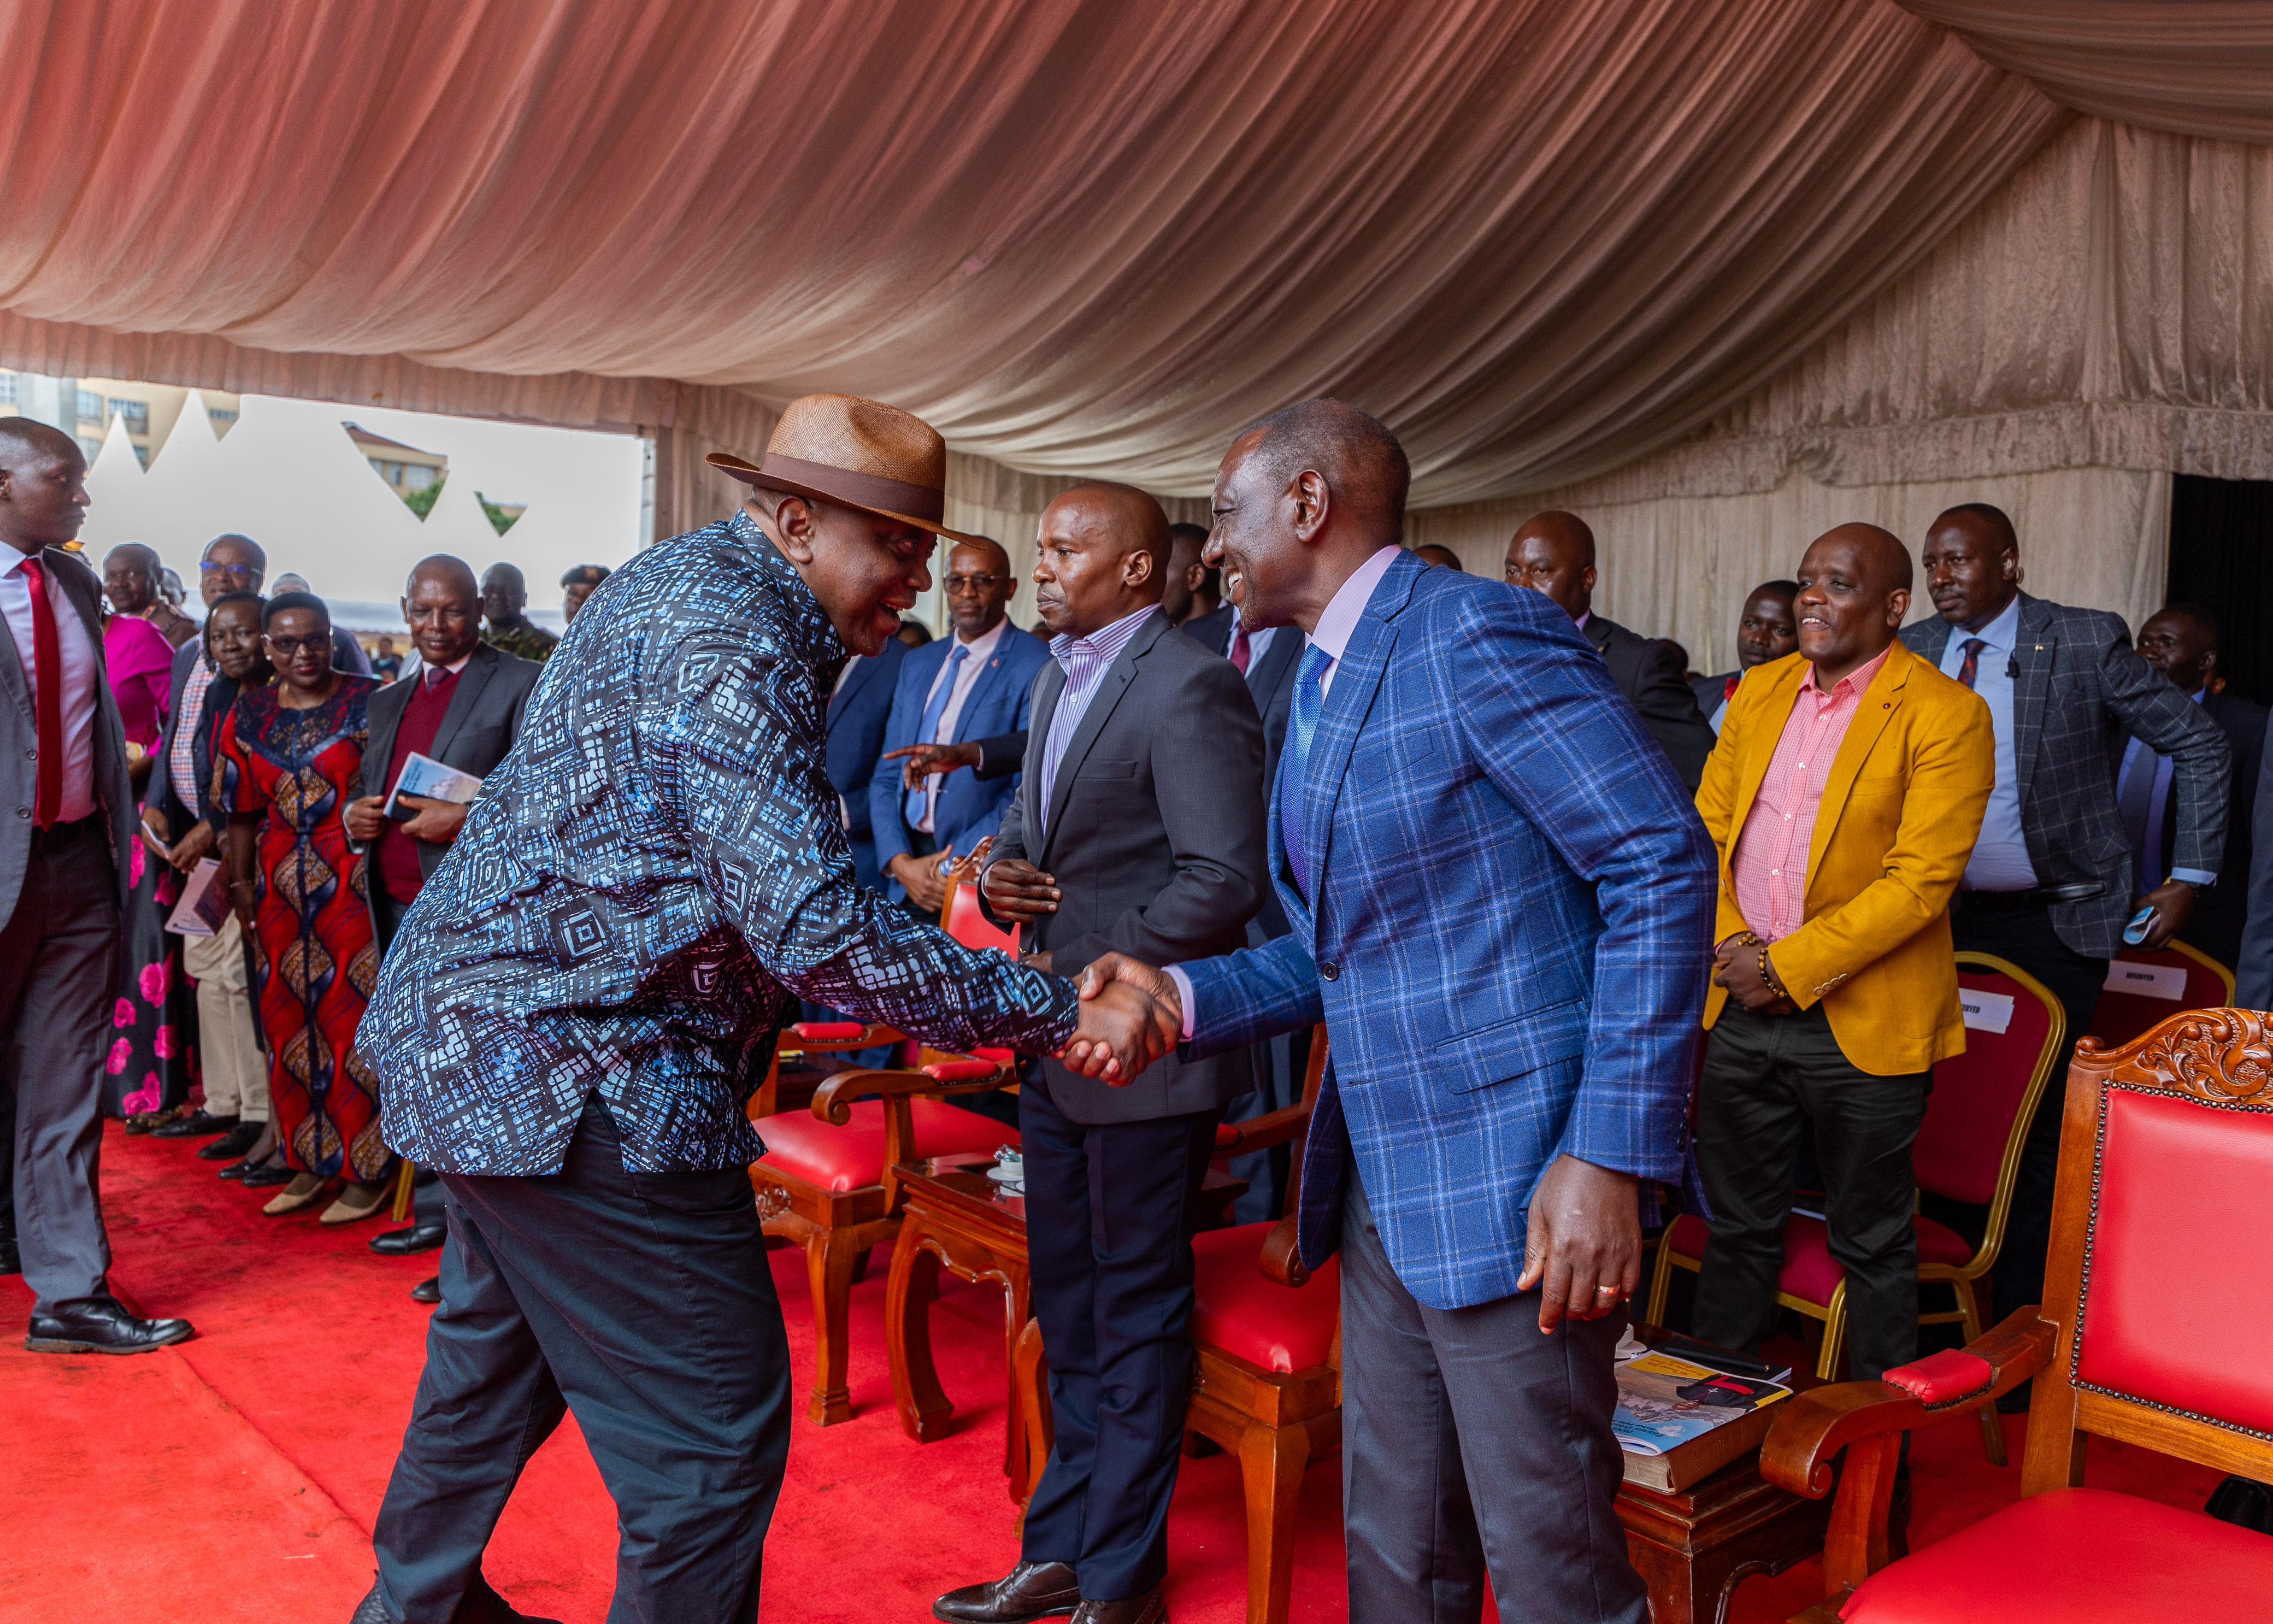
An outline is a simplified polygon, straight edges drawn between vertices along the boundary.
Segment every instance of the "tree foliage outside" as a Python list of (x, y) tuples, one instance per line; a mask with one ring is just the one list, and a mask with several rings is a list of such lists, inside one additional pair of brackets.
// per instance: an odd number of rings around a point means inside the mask
[[(406, 492), (401, 495), (405, 504), (423, 521), (429, 517), (448, 477), (446, 473), (422, 490)], [(499, 536), (506, 534), (521, 515), (519, 511), (509, 511), (476, 492), (476, 497), (488, 521)]]

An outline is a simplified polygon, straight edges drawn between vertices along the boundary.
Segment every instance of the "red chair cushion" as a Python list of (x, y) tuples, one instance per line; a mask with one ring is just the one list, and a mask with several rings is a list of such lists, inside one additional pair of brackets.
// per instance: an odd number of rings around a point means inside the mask
[(1194, 1239), (1197, 1296), (1194, 1327), (1195, 1339), (1275, 1372), (1288, 1373), (1327, 1364), (1339, 1320), (1339, 1259), (1329, 1259), (1302, 1288), (1287, 1288), (1264, 1278), (1259, 1267), (1260, 1249), (1274, 1225), (1262, 1222), (1199, 1233)]
[[(1843, 1267), (1829, 1254), (1827, 1227), (1824, 1221), (1795, 1214), (1789, 1219), (1785, 1233), (1785, 1261), (1778, 1282), (1780, 1290), (1803, 1301), (1826, 1306), (1843, 1277)], [(1974, 1248), (1955, 1231), (1927, 1216), (1913, 1215), (1920, 1263), (1962, 1267), (1973, 1256)], [(1675, 1252), (1693, 1259), (1702, 1259), (1708, 1230), (1703, 1221), (1692, 1214), (1683, 1214), (1674, 1222), (1672, 1241)]]
[(1977, 1355), (1956, 1350), (1942, 1350), (1911, 1363), (1886, 1371), (1881, 1379), (1929, 1406), (1950, 1403), (1985, 1390), (1995, 1381), (1995, 1367)]
[(1999, 1624), (2167, 1624), (2263, 1616), (2273, 1586), (2273, 1538), (2188, 1511), (2116, 1492), (2064, 1488), (2022, 1499), (1883, 1569), (1859, 1586), (1840, 1613), (1844, 1624), (1952, 1624), (1960, 1620), (1994, 1620)]
[[(851, 1103), (850, 1122), (842, 1127), (822, 1121), (804, 1109), (760, 1118), (754, 1125), (767, 1148), (759, 1163), (830, 1192), (842, 1192), (880, 1184), (883, 1175), (886, 1136), (883, 1101), (872, 1100)], [(911, 1101), (915, 1156), (922, 1158), (992, 1151), (1001, 1146), (1019, 1144), (1016, 1130), (994, 1120), (937, 1101), (918, 1098)]]

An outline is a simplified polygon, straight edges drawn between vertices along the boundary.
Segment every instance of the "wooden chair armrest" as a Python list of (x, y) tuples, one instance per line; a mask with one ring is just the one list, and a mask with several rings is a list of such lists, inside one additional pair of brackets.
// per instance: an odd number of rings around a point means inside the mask
[(919, 1071), (852, 1069), (835, 1073), (815, 1090), (811, 1109), (816, 1117), (840, 1126), (849, 1123), (851, 1104), (860, 1098), (904, 1096), (956, 1097), (996, 1090), (1017, 1079), (1014, 1068), (998, 1066), (986, 1077), (963, 1082), (943, 1082)]
[(1975, 1412), (2034, 1376), (2052, 1358), (2057, 1329), (2032, 1307), (2019, 1311), (1964, 1350), (1992, 1367), (1992, 1381), (1957, 1401), (1931, 1407), (1902, 1389), (1881, 1380), (1850, 1382), (1811, 1388), (1784, 1402), (1764, 1441), (1760, 1466), (1763, 1477), (1789, 1492), (1819, 1500), (1834, 1487), (1833, 1462), (1842, 1448), (1860, 1440), (1899, 1432)]
[(904, 1034), (885, 1025), (865, 1024), (858, 1034), (846, 1036), (825, 1036), (806, 1037), (798, 1031), (799, 1025), (827, 1028), (855, 1023), (793, 1023), (783, 1029), (776, 1041), (776, 1053), (791, 1055), (821, 1055), (848, 1052), (904, 1042)]
[(1278, 1284), (1292, 1288), (1302, 1287), (1309, 1279), (1311, 1274), (1300, 1257), (1298, 1214), (1291, 1211), (1277, 1222), (1264, 1240), (1257, 1263), (1264, 1277)]
[(1221, 1124), (1235, 1138), (1219, 1138), (1212, 1154), (1218, 1157), (1243, 1154), (1288, 1143), (1300, 1137), (1309, 1125), (1309, 1111), (1301, 1104), (1279, 1109), (1248, 1120)]

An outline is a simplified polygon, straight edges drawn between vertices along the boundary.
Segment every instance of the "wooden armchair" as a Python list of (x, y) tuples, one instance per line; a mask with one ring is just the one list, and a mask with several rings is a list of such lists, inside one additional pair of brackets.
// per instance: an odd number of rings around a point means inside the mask
[[(1327, 1060), (1326, 1031), (1321, 1025), (1314, 1034), (1302, 1102), (1223, 1129), (1217, 1142), (1219, 1157), (1290, 1144), (1294, 1151), (1287, 1213), (1280, 1220), (1199, 1233), (1194, 1239), (1197, 1301), (1192, 1328), (1197, 1358), (1186, 1428), (1233, 1453), (1240, 1462), (1245, 1493), (1248, 1540), (1249, 1624), (1285, 1624), (1290, 1605), (1294, 1524), (1302, 1474), (1312, 1461), (1339, 1447), (1340, 1432), (1339, 1306), (1337, 1260), (1329, 1260), (1314, 1280), (1300, 1261), (1296, 1241), (1302, 1149)], [(1028, 1494), (1039, 1482), (1054, 1440), (1039, 1328), (1029, 1325), (1014, 1358), (1030, 1441)]]
[[(2022, 1311), (1963, 1350), (1937, 1353), (1874, 1381), (1816, 1388), (1789, 1400), (1763, 1446), (1762, 1472), (1788, 1491), (1819, 1499), (1834, 1488), (1834, 1457), (1845, 1451), (1825, 1559), (1829, 1597), (1796, 1624), (1928, 1624), (1986, 1619), (2119, 1624), (2264, 1616), (2273, 1589), (2273, 1541), (2194, 1512), (2082, 1485), (2087, 1437), (2096, 1433), (2258, 1479), (2273, 1478), (2273, 1372), (2260, 1351), (2273, 1324), (2273, 1254), (2249, 1241), (2273, 1180), (2273, 1016), (2220, 1008), (2176, 1014), (2130, 1045), (2106, 1052), (2089, 1037), (2079, 1046), (2067, 1093), (2044, 1307)], [(1914, 1555), (1894, 1558), (1887, 1530), (1901, 1438), (1909, 1429), (1984, 1410), (2023, 1380), (2034, 1380), (2020, 1500)]]
[[(808, 1110), (774, 1111), (776, 1068), (754, 1102), (752, 1115), (766, 1152), (749, 1169), (764, 1230), (803, 1247), (814, 1316), (816, 1372), (807, 1413), (816, 1425), (831, 1425), (851, 1418), (847, 1379), (849, 1293), (872, 1247), (896, 1237), (902, 1201), (894, 1167), (924, 1158), (991, 1151), (1017, 1134), (1000, 1122), (945, 1103), (949, 1099), (1016, 1086), (1016, 1061), (1009, 1050), (988, 1049), (969, 1056), (922, 1049), (907, 1069), (853, 1069), (836, 1073), (817, 1088)], [(793, 1053), (849, 1052), (904, 1040), (890, 1028), (848, 1023), (793, 1027), (783, 1044)], [(976, 854), (956, 865), (942, 920), (957, 919), (956, 899), (966, 885)]]
[[(1999, 1032), (1994, 1019), (1969, 1026), (1966, 1052), (1939, 1064), (1912, 1156), (1920, 1188), (1986, 1210), (1983, 1238), (1977, 1246), (1947, 1225), (1924, 1214), (1915, 1216), (1920, 1282), (1946, 1284), (1954, 1299), (1952, 1309), (1922, 1311), (1921, 1324), (1958, 1323), (1969, 1342), (1983, 1333), (1977, 1290), (2000, 1252), (2022, 1147), (2029, 1123), (2064, 1044), (2067, 1026), (2062, 1008), (2048, 989), (2016, 966), (1991, 955), (1961, 951), (1956, 957), (1962, 994), (2010, 1016)], [(1847, 1321), (1843, 1269), (1830, 1253), (1825, 1221), (1795, 1214), (1788, 1222), (1777, 1301), (1824, 1325), (1815, 1374), (1827, 1381), (1838, 1372)], [(1673, 1267), (1699, 1271), (1706, 1248), (1707, 1225), (1686, 1214), (1669, 1225), (1661, 1237), (1645, 1319), (1662, 1325)], [(2005, 1464), (2004, 1442), (1993, 1412), (1982, 1416), (1984, 1446), (1992, 1463)]]

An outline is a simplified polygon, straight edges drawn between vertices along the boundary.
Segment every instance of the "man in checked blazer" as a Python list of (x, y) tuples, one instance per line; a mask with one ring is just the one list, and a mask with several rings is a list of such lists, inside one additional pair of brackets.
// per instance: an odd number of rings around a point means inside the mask
[[(1260, 724), (1240, 673), (1173, 628), (1157, 607), (1172, 544), (1167, 517), (1152, 498), (1123, 485), (1088, 484), (1062, 493), (1042, 515), (1035, 576), (1038, 607), (1056, 635), (1032, 688), (1032, 728), (1019, 788), (1006, 809), (980, 888), (990, 913), (1030, 932), (1031, 964), (1070, 977), (1108, 951), (1174, 959), (1238, 948), (1265, 882)], [(1150, 1624), (1159, 1618), (1168, 1510), (1191, 1375), (1195, 1207), (1225, 1105), (1253, 1086), (1244, 1048), (1207, 1058), (1161, 1062), (1118, 1088), (1043, 1060), (1019, 1098), (1033, 1303), (1049, 1365), (1056, 1444), (1025, 1516), (1021, 1561), (1008, 1577), (942, 1596), (935, 1609), (941, 1619), (1001, 1624), (1077, 1605), (1080, 1624)]]
[(1307, 1139), (1300, 1220), (1302, 1256), (1315, 1268), (1339, 1249), (1344, 1357), (1344, 1502), (1354, 1624), (1475, 1619), (1489, 1572), (1504, 1617), (1643, 1624), (1647, 1608), (1613, 1508), (1620, 1481), (1612, 1355), (1639, 1271), (1639, 1179), (1676, 1177), (1710, 952), (1714, 849), (1678, 778), (1570, 617), (1546, 596), (1424, 565), (1398, 547), (1409, 472), (1402, 447), (1380, 423), (1344, 403), (1317, 400), (1285, 410), (1235, 440), (1216, 478), (1211, 560), (1242, 576), (1242, 610), (1254, 625), (1298, 626), (1308, 638), (1270, 821), (1270, 873), (1294, 930), (1270, 944), (1159, 971), (1118, 954), (1091, 966), (1085, 996), (1122, 981), (1154, 997), (1160, 1041), (1197, 1059), (1324, 1019), (1332, 1057)]
[[(2154, 949), (2185, 930), (2197, 889), (2220, 881), (2229, 801), (2229, 748), (2216, 723), (2134, 652), (2124, 621), (2111, 613), (2059, 605), (2021, 592), (2017, 537), (2009, 516), (1989, 504), (1967, 504), (1943, 513), (1927, 532), (1922, 561), (1938, 617), (1910, 625), (1902, 635), (1906, 646), (1984, 697), (1995, 726), (1997, 778), (1953, 912), (1955, 948), (1991, 952), (2018, 964), (2050, 988), (2066, 1010), (2070, 1044), (2089, 1030), (2109, 961), (2123, 949), (2126, 922), (2139, 907), (2156, 910), (2144, 945)], [(1996, 1318), (2040, 1301), (2067, 1061), (2063, 1053), (2026, 1142), (1993, 1287)], [(2173, 760), (2177, 825), (2169, 873), (2137, 875), (2115, 788), (2125, 733)]]

